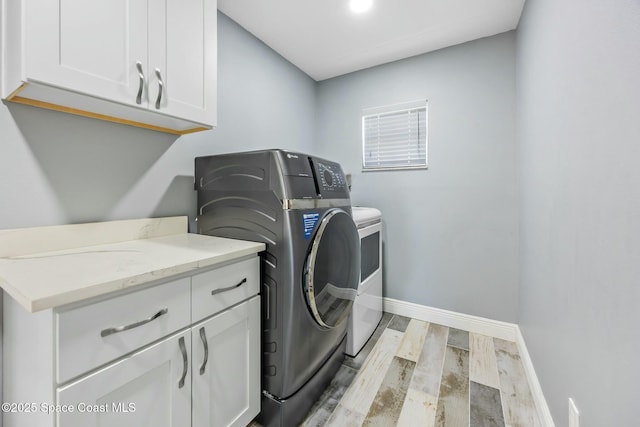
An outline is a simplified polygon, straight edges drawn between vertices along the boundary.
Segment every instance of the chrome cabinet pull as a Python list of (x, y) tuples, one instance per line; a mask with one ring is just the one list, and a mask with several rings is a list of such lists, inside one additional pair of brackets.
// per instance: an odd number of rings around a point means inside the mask
[(243, 284), (247, 282), (247, 278), (245, 278), (237, 284), (229, 287), (213, 290), (211, 293), (211, 295), (215, 295), (221, 293), (231, 290), (232, 290), (239, 287)]
[(105, 329), (101, 331), (101, 337), (105, 337), (110, 335), (128, 330), (144, 325), (151, 322), (159, 317), (168, 313), (168, 308), (163, 308), (153, 315), (143, 320), (127, 325), (117, 327), (113, 327)]
[(155, 107), (156, 109), (160, 109), (160, 105), (163, 91), (164, 83), (162, 78), (160, 69), (156, 68), (155, 71), (156, 76), (158, 80), (159, 90), (157, 98), (155, 103)]
[(183, 387), (185, 382), (186, 376), (188, 372), (188, 358), (185, 344), (185, 340), (184, 337), (180, 337), (178, 342), (179, 346), (183, 359), (183, 372), (181, 377), (178, 383), (178, 387), (181, 388)]
[(202, 340), (204, 348), (204, 360), (202, 365), (200, 368), (200, 375), (203, 375), (205, 372), (205, 368), (207, 364), (208, 360), (208, 345), (206, 337), (205, 328), (201, 327), (199, 331), (201, 340)]
[(144, 75), (142, 67), (142, 63), (139, 61), (136, 62), (136, 67), (138, 72), (139, 80), (139, 87), (138, 92), (136, 98), (136, 103), (141, 105), (142, 101), (142, 97), (144, 85), (145, 76)]

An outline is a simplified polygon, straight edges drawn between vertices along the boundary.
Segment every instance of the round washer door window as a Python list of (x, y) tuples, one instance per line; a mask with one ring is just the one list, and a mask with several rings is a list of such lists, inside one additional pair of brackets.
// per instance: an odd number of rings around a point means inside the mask
[(316, 321), (323, 327), (333, 328), (349, 316), (353, 302), (356, 296), (359, 283), (360, 263), (360, 242), (357, 229), (350, 215), (340, 209), (331, 209), (322, 219), (315, 236), (306, 263), (304, 283), (306, 299), (312, 314)]

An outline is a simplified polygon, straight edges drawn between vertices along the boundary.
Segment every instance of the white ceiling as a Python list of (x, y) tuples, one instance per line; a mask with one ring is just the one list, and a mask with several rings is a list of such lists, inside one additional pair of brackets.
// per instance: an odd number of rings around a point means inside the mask
[(349, 0), (219, 0), (217, 8), (317, 81), (366, 68), (511, 30), (517, 27), (525, 0), (373, 0), (373, 7), (368, 11), (358, 15), (350, 11)]

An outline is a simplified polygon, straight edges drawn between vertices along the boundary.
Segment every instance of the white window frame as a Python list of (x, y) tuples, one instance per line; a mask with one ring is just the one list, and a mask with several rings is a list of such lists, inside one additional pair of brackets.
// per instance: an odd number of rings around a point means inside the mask
[[(364, 109), (362, 112), (362, 172), (375, 171), (398, 170), (423, 169), (428, 169), (428, 101), (424, 99), (385, 106)], [(416, 160), (411, 158), (413, 150), (408, 147), (405, 154), (406, 164), (395, 164), (387, 166), (379, 165), (367, 165), (367, 145), (365, 130), (365, 124), (367, 120), (376, 117), (380, 120), (386, 116), (395, 115), (402, 112), (414, 112), (417, 110), (424, 110), (425, 123), (424, 134), (420, 133), (418, 143), (420, 144), (424, 136), (424, 159), (420, 156), (417, 160), (420, 163), (410, 164)], [(408, 145), (412, 141), (407, 141)]]

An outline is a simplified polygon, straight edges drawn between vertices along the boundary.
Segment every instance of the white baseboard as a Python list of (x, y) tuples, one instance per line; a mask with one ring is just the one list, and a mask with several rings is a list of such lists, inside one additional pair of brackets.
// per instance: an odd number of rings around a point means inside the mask
[(521, 359), (530, 387), (542, 425), (549, 427), (555, 427), (555, 425), (538, 379), (523, 336), (519, 327), (517, 327), (516, 343)]
[(545, 399), (523, 337), (517, 324), (499, 321), (431, 307), (384, 297), (383, 302), (383, 310), (386, 312), (442, 325), (509, 341), (516, 343), (533, 397), (542, 425), (548, 427), (556, 427)]
[(439, 324), (445, 326), (506, 340), (516, 342), (518, 327), (516, 324), (499, 321), (426, 306), (385, 297), (383, 300), (383, 310), (387, 312)]

